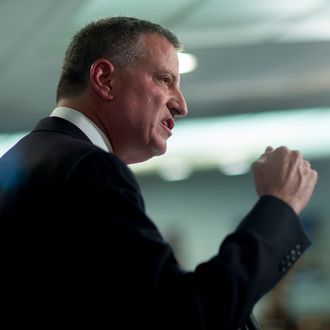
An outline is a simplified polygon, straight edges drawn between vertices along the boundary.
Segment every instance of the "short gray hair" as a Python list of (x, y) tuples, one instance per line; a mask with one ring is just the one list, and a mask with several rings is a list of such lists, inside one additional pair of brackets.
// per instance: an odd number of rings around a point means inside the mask
[(112, 61), (115, 65), (128, 69), (132, 67), (139, 55), (143, 54), (145, 44), (141, 42), (140, 36), (151, 33), (155, 33), (166, 38), (177, 50), (181, 50), (181, 45), (177, 37), (170, 31), (157, 24), (144, 20), (131, 17), (121, 17), (115, 17), (107, 18), (92, 22), (79, 31), (73, 38), (67, 50), (65, 55), (60, 78), (57, 89), (57, 101), (62, 98), (79, 95), (87, 86), (89, 77), (89, 69), (93, 62), (99, 58), (106, 58)]

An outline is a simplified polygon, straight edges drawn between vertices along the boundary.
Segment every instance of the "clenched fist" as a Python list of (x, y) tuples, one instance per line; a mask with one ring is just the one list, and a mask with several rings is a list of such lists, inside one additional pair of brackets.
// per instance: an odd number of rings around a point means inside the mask
[(317, 172), (311, 168), (310, 163), (304, 159), (299, 151), (294, 151), (282, 146), (276, 149), (268, 147), (263, 155), (252, 164), (252, 171), (257, 193), (259, 196), (266, 195), (272, 195), (281, 199), (292, 207), (298, 215), (305, 206), (306, 206), (313, 192), (317, 179)]

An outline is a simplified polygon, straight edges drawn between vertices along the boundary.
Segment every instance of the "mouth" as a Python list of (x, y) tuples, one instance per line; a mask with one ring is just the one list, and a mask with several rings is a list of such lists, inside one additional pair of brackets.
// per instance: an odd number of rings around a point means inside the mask
[(162, 121), (162, 125), (165, 126), (165, 127), (169, 133), (169, 135), (172, 135), (172, 132), (171, 132), (174, 127), (174, 120), (171, 118), (167, 118), (169, 119), (166, 119)]

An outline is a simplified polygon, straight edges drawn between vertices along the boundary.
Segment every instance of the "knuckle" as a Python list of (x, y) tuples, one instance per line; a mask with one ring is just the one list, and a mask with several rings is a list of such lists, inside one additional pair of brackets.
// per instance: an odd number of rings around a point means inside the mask
[(288, 148), (285, 146), (281, 146), (276, 149), (277, 150), (280, 152), (283, 152)]
[(296, 160), (302, 159), (302, 155), (300, 151), (296, 150), (293, 150), (291, 153), (293, 159)]
[(281, 146), (277, 148), (278, 153), (279, 153), (283, 156), (287, 156), (290, 152), (289, 148), (285, 146)]
[(252, 163), (250, 167), (251, 170), (254, 170), (257, 166), (257, 161), (256, 161)]
[(260, 162), (258, 161), (254, 161), (256, 162), (252, 163), (251, 167), (250, 167), (252, 171), (254, 171), (258, 170), (258, 169), (260, 166)]
[(290, 151), (288, 147), (283, 145), (278, 148), (280, 149), (284, 152), (289, 152)]

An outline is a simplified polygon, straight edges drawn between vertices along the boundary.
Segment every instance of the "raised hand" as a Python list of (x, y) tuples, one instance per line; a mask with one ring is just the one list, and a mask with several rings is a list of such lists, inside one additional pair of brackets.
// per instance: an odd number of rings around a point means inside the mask
[(272, 195), (281, 199), (291, 206), (298, 215), (304, 207), (305, 207), (310, 199), (317, 181), (317, 172), (311, 168), (310, 163), (304, 159), (299, 151), (291, 150), (283, 146), (274, 150), (272, 147), (267, 147), (265, 153), (252, 164), (252, 171), (257, 193), (259, 196), (266, 195)]

